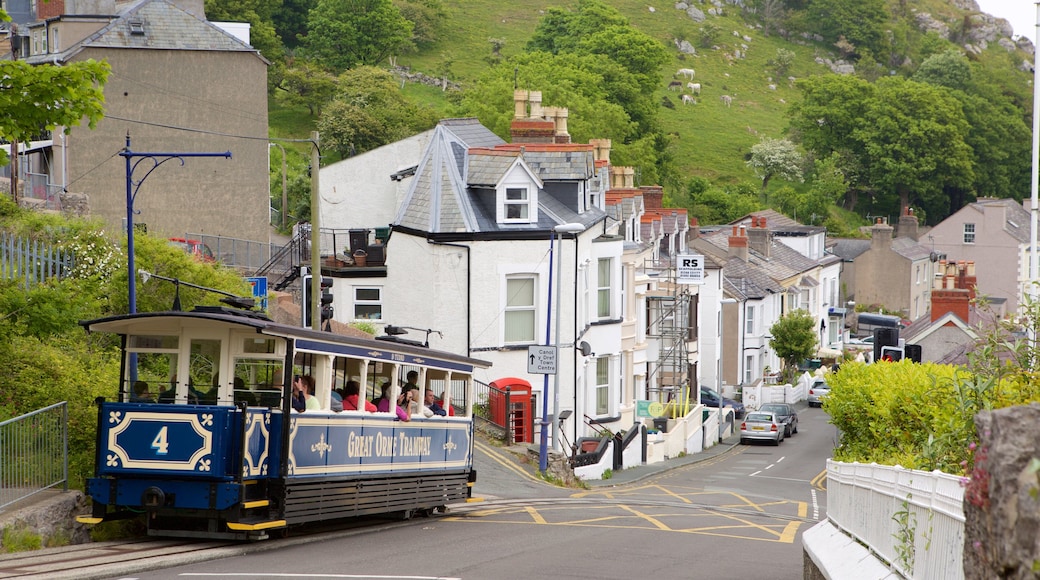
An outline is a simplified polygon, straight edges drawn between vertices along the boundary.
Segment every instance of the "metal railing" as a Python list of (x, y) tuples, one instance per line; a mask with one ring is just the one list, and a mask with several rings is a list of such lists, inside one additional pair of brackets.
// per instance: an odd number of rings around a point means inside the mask
[(74, 265), (74, 258), (71, 253), (57, 248), (48, 243), (22, 238), (6, 233), (0, 233), (0, 278), (11, 279), (19, 279), (23, 288), (27, 289), (54, 277), (63, 278), (70, 273)]
[(531, 403), (530, 394), (525, 391), (526, 397), (515, 396), (510, 387), (501, 389), (476, 380), (476, 392), (473, 413), (475, 419), (499, 436), (508, 445), (532, 440), (534, 432), (534, 415)]
[(67, 402), (61, 402), (47, 407), (0, 423), (0, 509), (59, 485), (68, 491), (68, 436), (67, 429), (68, 419)]
[(843, 463), (827, 459), (827, 518), (840, 529), (863, 544), (907, 578), (930, 578), (963, 579), (964, 517), (962, 506), (964, 491), (959, 477), (936, 471), (930, 472), (873, 464)]
[(266, 263), (282, 248), (280, 245), (228, 237), (194, 233), (185, 233), (185, 239), (199, 240), (207, 245), (212, 251), (217, 260), (224, 265), (245, 270), (252, 272), (258, 269)]

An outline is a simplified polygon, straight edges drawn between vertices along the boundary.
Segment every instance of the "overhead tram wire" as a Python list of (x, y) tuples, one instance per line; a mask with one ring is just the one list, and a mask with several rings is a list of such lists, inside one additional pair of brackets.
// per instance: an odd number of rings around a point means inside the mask
[(301, 143), (314, 143), (312, 139), (308, 138), (300, 139), (291, 139), (265, 136), (263, 137), (239, 135), (214, 131), (184, 127), (166, 124), (124, 118), (113, 115), (106, 115), (104, 119), (110, 119), (168, 129), (203, 134), (246, 140), (252, 140), (268, 142)]

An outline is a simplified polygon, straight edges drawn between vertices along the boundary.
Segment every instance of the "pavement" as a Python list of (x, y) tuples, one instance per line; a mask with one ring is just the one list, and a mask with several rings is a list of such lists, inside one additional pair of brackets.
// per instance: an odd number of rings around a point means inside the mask
[[(728, 452), (740, 444), (739, 432), (723, 440), (719, 443), (698, 453), (688, 454), (654, 463), (631, 466), (618, 471), (613, 471), (609, 479), (589, 480), (583, 480), (585, 484), (592, 488), (615, 487), (634, 483), (677, 468), (715, 458)], [(517, 464), (533, 474), (537, 472), (537, 465), (524, 460), (528, 457), (538, 457), (539, 449), (537, 444), (508, 446), (501, 449), (509, 451), (509, 455), (516, 459)]]

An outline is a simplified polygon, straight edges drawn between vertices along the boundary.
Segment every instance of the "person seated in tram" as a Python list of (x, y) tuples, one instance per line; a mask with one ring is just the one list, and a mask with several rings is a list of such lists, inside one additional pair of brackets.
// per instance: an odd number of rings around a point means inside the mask
[(425, 408), (431, 412), (431, 415), (438, 416), (447, 416), (447, 412), (438, 402), (432, 389), (427, 388), (425, 392), (424, 401)]
[(298, 412), (304, 412), (308, 410), (320, 410), (320, 404), (313, 394), (314, 380), (310, 375), (295, 375), (293, 382), (292, 407)]
[(143, 403), (155, 403), (156, 399), (150, 392), (148, 383), (142, 380), (138, 380), (133, 383), (130, 402)]
[(436, 401), (437, 405), (438, 404), (447, 412), (447, 416), (455, 416), (454, 410), (453, 406), (448, 405), (446, 406), (444, 402), (445, 400), (445, 393), (443, 390), (440, 397)]
[(360, 398), (360, 385), (358, 381), (351, 380), (347, 382), (344, 390), (343, 405), (343, 410), (359, 410), (359, 400), (364, 402), (365, 411), (374, 412), (378, 411), (377, 406), (366, 400)]
[[(395, 407), (397, 418), (403, 421), (410, 421), (410, 415), (405, 405), (408, 398), (407, 394), (414, 391), (407, 391), (401, 393), (398, 398), (398, 405)], [(382, 391), (383, 395), (379, 400), (377, 407), (377, 411), (384, 412), (389, 412), (390, 408), (390, 401), (389, 394), (391, 386), (389, 382), (382, 384)]]

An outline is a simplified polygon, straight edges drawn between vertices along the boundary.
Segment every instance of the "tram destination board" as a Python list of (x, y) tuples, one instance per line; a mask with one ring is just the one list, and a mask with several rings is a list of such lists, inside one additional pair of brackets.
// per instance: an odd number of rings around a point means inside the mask
[(555, 375), (557, 372), (557, 352), (558, 350), (556, 346), (545, 346), (537, 345), (528, 347), (528, 374), (538, 374)]

